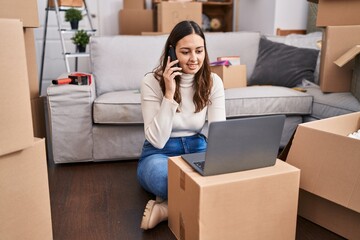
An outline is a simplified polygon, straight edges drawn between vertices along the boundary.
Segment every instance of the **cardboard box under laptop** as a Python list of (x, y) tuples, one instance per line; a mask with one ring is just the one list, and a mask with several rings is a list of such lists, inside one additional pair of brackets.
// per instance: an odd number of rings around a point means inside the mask
[(351, 87), (352, 75), (352, 64), (347, 64), (340, 68), (333, 62), (336, 60), (347, 51), (354, 46), (360, 43), (360, 25), (354, 25), (352, 26), (329, 26), (325, 28), (324, 35), (322, 41), (321, 53), (320, 70), (319, 76), (320, 78), (320, 87), (323, 92), (349, 92)]
[(318, 0), (318, 6), (316, 22), (316, 26), (320, 27), (327, 26), (332, 26), (353, 25), (360, 25), (360, 16), (359, 12), (360, 6), (360, 1), (356, 0)]
[(190, 20), (194, 21), (201, 26), (202, 24), (202, 2), (160, 2), (157, 6), (157, 31), (162, 32), (169, 33), (178, 22), (185, 20)]
[(129, 35), (141, 35), (143, 31), (144, 32), (153, 32), (154, 30), (154, 14), (153, 10), (149, 9), (122, 9), (119, 13), (119, 32), (120, 34)]
[(0, 157), (0, 233), (1, 239), (44, 239), (48, 240), (52, 239), (52, 229), (47, 166), (45, 147), (45, 140), (32, 138), (32, 146), (16, 152), (9, 154)]
[(168, 195), (169, 217), (168, 223), (171, 230), (178, 239), (212, 239), (216, 240), (221, 239), (295, 239), (297, 212), (298, 193), (300, 173), (298, 169), (278, 159), (274, 166), (252, 170), (226, 174), (204, 177), (200, 175), (195, 171), (180, 157), (169, 158), (168, 167)]
[[(331, 118), (300, 124), (295, 133), (286, 161), (301, 170), (300, 188), (310, 193), (301, 198), (299, 204), (299, 214), (304, 217), (340, 235), (350, 239), (360, 239), (359, 225), (356, 225), (356, 230), (347, 226), (349, 219), (356, 219), (357, 223), (360, 223), (360, 189), (359, 185), (360, 173), (360, 140), (348, 137), (348, 135), (360, 129), (360, 112), (356, 112)], [(334, 217), (329, 218), (325, 217), (330, 215)], [(303, 201), (304, 197), (309, 200)], [(317, 205), (312, 204), (315, 200)]]
[(211, 66), (211, 71), (217, 74), (223, 81), (224, 87), (225, 89), (232, 88), (236, 88), (245, 87), (247, 86), (246, 71), (246, 65), (231, 65), (229, 66)]
[(25, 0), (27, 1), (19, 0), (1, 0), (0, 3), (0, 18), (18, 19), (22, 21), (23, 25), (23, 27), (35, 27), (35, 28), (40, 26), (38, 14), (38, 11), (37, 0)]
[[(347, 64), (351, 64), (351, 61), (354, 60), (353, 74), (351, 82), (351, 87), (350, 89), (352, 94), (360, 101), (360, 45), (356, 45), (346, 52), (335, 61), (335, 64), (339, 66), (340, 67), (342, 67)], [(360, 39), (359, 42), (360, 44)]]
[(30, 146), (33, 144), (33, 130), (31, 109), (28, 76), (24, 38), (22, 21), (15, 19), (0, 19), (0, 43), (0, 69), (1, 75), (0, 100), (1, 117), (0, 118), (0, 156), (6, 154), (17, 151)]

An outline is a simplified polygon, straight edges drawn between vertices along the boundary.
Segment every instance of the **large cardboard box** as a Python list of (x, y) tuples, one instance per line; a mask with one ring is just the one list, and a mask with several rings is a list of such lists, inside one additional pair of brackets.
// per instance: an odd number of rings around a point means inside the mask
[(157, 32), (165, 32), (169, 33), (178, 22), (185, 20), (190, 20), (194, 21), (202, 27), (202, 2), (162, 2), (157, 5)]
[(0, 156), (6, 154), (31, 146), (33, 143), (33, 134), (31, 108), (30, 99), (28, 77), (23, 29), (22, 21), (14, 19), (0, 19), (0, 50), (0, 71), (2, 76), (0, 82), (1, 82), (0, 93), (0, 109), (1, 114), (0, 119)]
[[(82, 7), (83, 5), (83, 0), (57, 0), (58, 6), (73, 7)], [(53, 7), (55, 6), (54, 1), (56, 0), (48, 0), (49, 6), (49, 7)]]
[(224, 87), (225, 89), (232, 88), (236, 88), (245, 87), (247, 86), (246, 71), (246, 65), (232, 65), (230, 66), (211, 66), (211, 71), (217, 74), (223, 81)]
[(25, 42), (26, 58), (27, 63), (28, 79), (29, 83), (30, 97), (31, 99), (39, 97), (39, 88), (38, 73), (38, 69), (36, 61), (36, 51), (35, 44), (34, 29), (32, 28), (24, 28), (24, 38)]
[(341, 56), (334, 63), (340, 67), (342, 67), (347, 64), (353, 60), (355, 61), (353, 69), (350, 91), (360, 102), (360, 42), (359, 40), (359, 45), (356, 45), (350, 49)]
[(1, 239), (44, 239), (48, 240), (52, 239), (52, 229), (50, 203), (45, 145), (44, 139), (33, 139), (33, 146), (1, 157), (0, 158), (0, 233)]
[(320, 87), (323, 92), (349, 92), (351, 84), (352, 76), (352, 67), (350, 63), (340, 69), (334, 62), (337, 59), (345, 52), (351, 48), (355, 45), (360, 43), (360, 25), (355, 25), (353, 26), (329, 26), (325, 28), (324, 35), (322, 42), (320, 69), (319, 78), (320, 76)]
[(322, 226), (327, 229), (338, 234), (339, 235), (351, 240), (356, 240), (360, 239), (360, 213), (347, 208), (333, 202), (301, 189), (300, 188), (299, 197), (299, 201), (298, 214), (303, 217), (317, 224)]
[(144, 0), (124, 0), (123, 3), (123, 9), (136, 9), (140, 10), (141, 9), (146, 9), (146, 1)]
[(195, 172), (181, 157), (174, 157), (169, 159), (168, 172), (168, 198), (169, 216), (168, 223), (171, 230), (178, 239), (216, 239), (270, 239), (283, 240), (295, 239), (300, 170), (280, 160), (276, 162), (275, 166), (240, 172), (204, 177)]
[[(348, 137), (349, 134), (357, 131), (360, 127), (360, 112), (348, 114), (307, 123), (300, 124), (295, 133), (293, 141), (286, 160), (289, 164), (301, 169), (301, 173), (300, 188), (312, 194), (332, 202), (337, 205), (355, 212), (360, 213), (360, 146), (360, 140)], [(335, 219), (340, 224), (347, 217), (338, 212)], [(342, 235), (343, 233), (335, 226), (330, 230)], [(317, 207), (309, 205), (307, 208), (312, 208), (313, 211), (317, 211)], [(327, 224), (317, 223), (327, 228)], [(356, 239), (360, 239), (358, 234)]]
[(32, 123), (33, 121), (33, 133), (34, 137), (41, 138), (45, 138), (46, 136), (46, 132), (45, 113), (45, 101), (46, 96), (42, 96), (35, 98), (31, 99)]
[(318, 7), (316, 25), (320, 27), (327, 26), (332, 26), (353, 25), (360, 25), (360, 16), (359, 12), (360, 6), (360, 1), (356, 0), (318, 0)]
[(141, 35), (143, 31), (144, 32), (150, 32), (154, 31), (154, 15), (153, 10), (149, 9), (124, 9), (119, 11), (119, 32), (120, 34), (129, 35)]
[(20, 19), (22, 22), (24, 27), (40, 27), (38, 12), (37, 0), (0, 0), (0, 18)]

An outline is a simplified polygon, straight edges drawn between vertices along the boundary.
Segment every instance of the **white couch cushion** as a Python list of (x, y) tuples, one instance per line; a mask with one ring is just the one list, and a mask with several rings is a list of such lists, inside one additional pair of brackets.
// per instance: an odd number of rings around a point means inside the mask
[[(266, 86), (254, 86), (250, 87), (229, 89), (225, 90), (226, 100), (226, 111), (227, 117), (255, 116), (273, 114), (300, 115), (310, 114), (312, 105), (312, 96), (307, 94), (284, 87)], [(130, 90), (128, 91), (121, 91), (106, 93), (97, 98), (94, 103), (94, 122), (104, 124), (143, 124), (141, 109), (141, 102), (139, 90)]]
[[(154, 69), (158, 64), (168, 35), (146, 36), (140, 36), (118, 35), (119, 36), (97, 37), (91, 38), (90, 47), (90, 53), (91, 69), (96, 81), (96, 94), (99, 96), (107, 92), (128, 90), (139, 89), (141, 81), (144, 75)], [(237, 55), (241, 57), (241, 63), (247, 65), (247, 75), (250, 76), (254, 68), (258, 52), (258, 46), (260, 37), (260, 33), (256, 32), (230, 32), (226, 33), (205, 33), (208, 53), (210, 61), (215, 61), (217, 57), (222, 56)]]
[(141, 99), (139, 90), (130, 90), (126, 91), (118, 91), (106, 93), (100, 96), (94, 101), (93, 112), (94, 117), (93, 118), (95, 123), (110, 124), (118, 124), (139, 123), (143, 123), (141, 108)]
[[(154, 36), (141, 36), (119, 35), (118, 36), (100, 37), (95, 37), (91, 38), (90, 47), (90, 53), (91, 69), (96, 81), (96, 94), (99, 96), (107, 92), (139, 89), (141, 81), (147, 72), (151, 72), (158, 63), (167, 37), (166, 35)], [(147, 52), (143, 52), (145, 48)]]
[(289, 88), (277, 86), (252, 86), (250, 87), (230, 89), (225, 90), (226, 100), (226, 113), (227, 117), (252, 116), (271, 114), (300, 115), (311, 114), (312, 96)]
[(314, 100), (313, 101), (312, 112), (311, 116), (313, 120), (316, 119), (322, 119), (350, 113), (355, 112), (360, 112), (360, 103), (350, 92), (330, 93), (324, 93), (321, 91), (319, 86), (313, 84), (313, 85), (303, 87), (307, 90), (308, 94), (313, 96)]

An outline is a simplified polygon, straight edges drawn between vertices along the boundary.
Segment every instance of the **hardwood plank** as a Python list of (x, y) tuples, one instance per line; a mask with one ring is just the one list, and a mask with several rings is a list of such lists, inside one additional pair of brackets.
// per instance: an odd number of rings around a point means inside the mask
[[(148, 200), (155, 197), (142, 189), (136, 178), (136, 173), (137, 161), (124, 161), (97, 163), (54, 164), (51, 160), (48, 165), (50, 196), (52, 215), (53, 232), (54, 240), (84, 239), (91, 240), (106, 240), (123, 239), (130, 240), (134, 239), (153, 240), (164, 239), (169, 240), (176, 239), (168, 227), (165, 221), (152, 230), (144, 231), (140, 229), (140, 223), (144, 208)], [(335, 240), (345, 239), (303, 218), (298, 217), (297, 225), (296, 240), (316, 240), (320, 239)]]

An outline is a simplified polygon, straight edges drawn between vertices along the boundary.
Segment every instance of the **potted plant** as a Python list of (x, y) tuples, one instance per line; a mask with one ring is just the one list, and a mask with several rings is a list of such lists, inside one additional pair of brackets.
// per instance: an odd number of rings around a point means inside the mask
[(73, 8), (69, 8), (71, 9), (66, 10), (65, 15), (65, 21), (70, 22), (71, 28), (72, 29), (78, 29), (78, 25), (80, 20), (82, 20), (83, 16), (82, 17), (82, 12), (80, 10)]
[(86, 48), (86, 46), (89, 42), (90, 37), (86, 31), (84, 30), (80, 30), (76, 32), (71, 39), (73, 42), (77, 47), (78, 52), (85, 52)]

